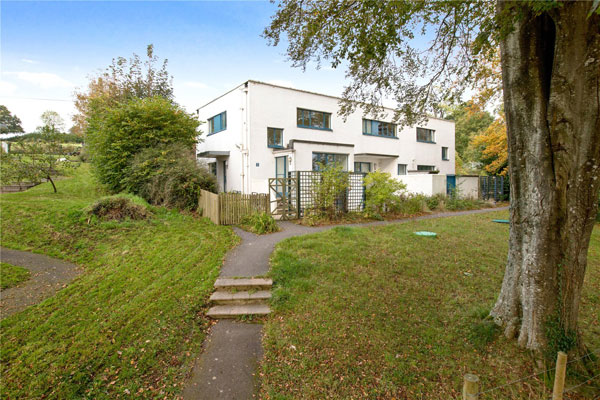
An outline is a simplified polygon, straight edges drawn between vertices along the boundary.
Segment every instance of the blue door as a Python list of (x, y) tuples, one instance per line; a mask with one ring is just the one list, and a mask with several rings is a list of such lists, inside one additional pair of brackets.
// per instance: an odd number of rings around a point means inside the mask
[(447, 175), (447, 195), (449, 195), (449, 196), (455, 193), (456, 183), (456, 176), (454, 175)]

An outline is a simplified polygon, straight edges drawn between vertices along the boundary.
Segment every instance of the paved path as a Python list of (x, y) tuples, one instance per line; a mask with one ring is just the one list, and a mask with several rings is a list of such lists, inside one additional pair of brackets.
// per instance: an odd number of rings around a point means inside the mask
[(83, 272), (83, 269), (74, 264), (69, 263), (42, 255), (33, 253), (14, 250), (0, 247), (0, 261), (28, 269), (31, 273), (30, 279), (16, 287), (0, 290), (0, 319), (16, 313), (53, 295), (59, 290), (66, 286), (72, 280)]
[[(183, 390), (183, 400), (214, 400), (219, 399), (242, 400), (256, 397), (259, 381), (255, 374), (263, 352), (261, 343), (262, 333), (262, 325), (220, 319), (213, 327), (194, 366), (191, 376)], [(241, 243), (227, 254), (219, 277), (254, 277), (266, 275), (269, 270), (269, 260), (276, 244), (286, 238), (328, 230), (340, 225), (309, 227), (289, 222), (278, 222), (282, 230), (276, 233), (260, 236), (235, 228), (236, 233), (241, 237)], [(350, 224), (344, 226), (374, 226), (455, 216), (506, 210), (508, 206), (488, 209), (430, 214), (408, 219)]]

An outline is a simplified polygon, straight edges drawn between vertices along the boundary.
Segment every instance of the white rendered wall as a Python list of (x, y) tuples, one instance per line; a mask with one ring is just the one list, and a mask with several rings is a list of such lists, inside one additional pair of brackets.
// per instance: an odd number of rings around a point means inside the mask
[(457, 176), (457, 184), (458, 190), (460, 197), (464, 198), (468, 198), (477, 199), (479, 196), (479, 177), (475, 176)]
[(446, 175), (430, 174), (414, 174), (410, 175), (405, 175), (398, 177), (399, 180), (406, 184), (406, 188), (408, 192), (430, 196), (437, 194), (446, 194)]

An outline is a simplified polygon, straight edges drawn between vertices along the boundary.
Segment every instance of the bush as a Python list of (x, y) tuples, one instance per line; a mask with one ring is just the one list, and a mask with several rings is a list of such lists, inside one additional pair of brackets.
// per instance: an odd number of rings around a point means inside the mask
[(394, 205), (393, 212), (401, 214), (410, 215), (419, 214), (424, 212), (428, 209), (427, 202), (428, 197), (421, 194), (410, 194), (404, 196)]
[(257, 213), (246, 216), (242, 219), (241, 225), (244, 229), (252, 232), (258, 234), (262, 234), (271, 233), (279, 231), (279, 227), (276, 222), (274, 218), (268, 213), (264, 212), (262, 213)]
[(396, 203), (400, 200), (399, 194), (406, 189), (406, 185), (399, 181), (391, 177), (390, 173), (378, 171), (374, 171), (367, 174), (364, 180), (366, 197), (365, 202), (365, 210), (367, 214), (374, 215), (381, 215), (391, 210)]
[(318, 163), (321, 173), (314, 175), (311, 183), (311, 191), (312, 205), (305, 212), (305, 216), (309, 218), (326, 219), (333, 220), (338, 218), (340, 213), (343, 211), (339, 206), (342, 197), (345, 193), (349, 186), (348, 175), (339, 164), (325, 165)]
[(198, 134), (196, 130), (199, 124), (196, 118), (168, 100), (160, 97), (150, 97), (142, 99), (134, 99), (94, 114), (88, 121), (86, 140), (91, 162), (100, 182), (106, 185), (112, 192), (119, 192), (125, 189), (123, 181), (127, 167), (132, 157), (143, 149), (177, 143), (189, 149), (193, 148)]
[(217, 185), (216, 178), (203, 166), (198, 165), (192, 152), (181, 144), (171, 144), (143, 150), (135, 156), (125, 171), (124, 177), (120, 184), (124, 189), (145, 199), (151, 204), (194, 211), (197, 207), (201, 189), (213, 192), (217, 192)]
[(121, 194), (105, 197), (98, 200), (85, 210), (85, 213), (88, 217), (88, 223), (93, 216), (105, 221), (112, 220), (122, 221), (126, 219), (139, 220), (148, 218), (151, 214), (148, 208), (148, 204), (142, 199), (136, 196)]
[(425, 202), (427, 206), (428, 209), (433, 211), (434, 210), (440, 208), (444, 208), (446, 196), (440, 194), (436, 194), (436, 195), (428, 197), (426, 197)]

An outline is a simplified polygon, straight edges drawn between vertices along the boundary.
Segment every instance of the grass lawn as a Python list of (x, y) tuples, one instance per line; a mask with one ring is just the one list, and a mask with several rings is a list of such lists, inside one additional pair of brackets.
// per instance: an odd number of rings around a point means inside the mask
[(154, 217), (149, 220), (87, 224), (81, 210), (102, 195), (84, 163), (72, 178), (57, 182), (58, 193), (54, 194), (48, 182), (25, 192), (0, 195), (2, 214), (2, 246), (37, 252), (74, 262), (85, 268), (86, 272), (62, 291), (40, 304), (0, 321), (2, 398), (106, 399), (123, 398), (172, 398), (179, 394), (185, 374), (190, 371), (192, 358), (199, 350), (209, 323), (203, 313), (224, 255), (238, 240), (230, 228), (216, 226), (206, 220), (159, 208), (154, 210)]
[[(508, 226), (491, 222), (493, 218), (507, 219), (508, 211), (493, 213), (454, 217), (378, 227), (357, 228), (339, 227), (318, 234), (288, 239), (278, 245), (272, 259), (272, 275), (274, 279), (273, 306), (275, 312), (267, 319), (265, 327), (265, 357), (261, 366), (262, 385), (261, 396), (267, 399), (348, 399), (353, 398), (440, 399), (459, 398), (464, 373), (471, 372), (480, 375), (483, 391), (536, 372), (529, 354), (506, 339), (486, 316), (493, 305), (501, 285), (507, 252)], [(584, 339), (591, 349), (600, 349), (600, 226), (594, 231), (589, 254), (589, 264), (581, 305), (581, 327)], [(482, 395), (480, 399), (547, 399), (550, 394), (541, 376)], [(595, 398), (600, 392), (588, 387), (587, 393), (567, 397), (571, 399)], [(438, 238), (417, 237), (412, 232), (422, 230), (438, 232)]]
[(0, 262), (0, 288), (5, 289), (13, 287), (26, 280), (30, 278), (30, 273), (27, 269), (17, 266), (2, 262)]

